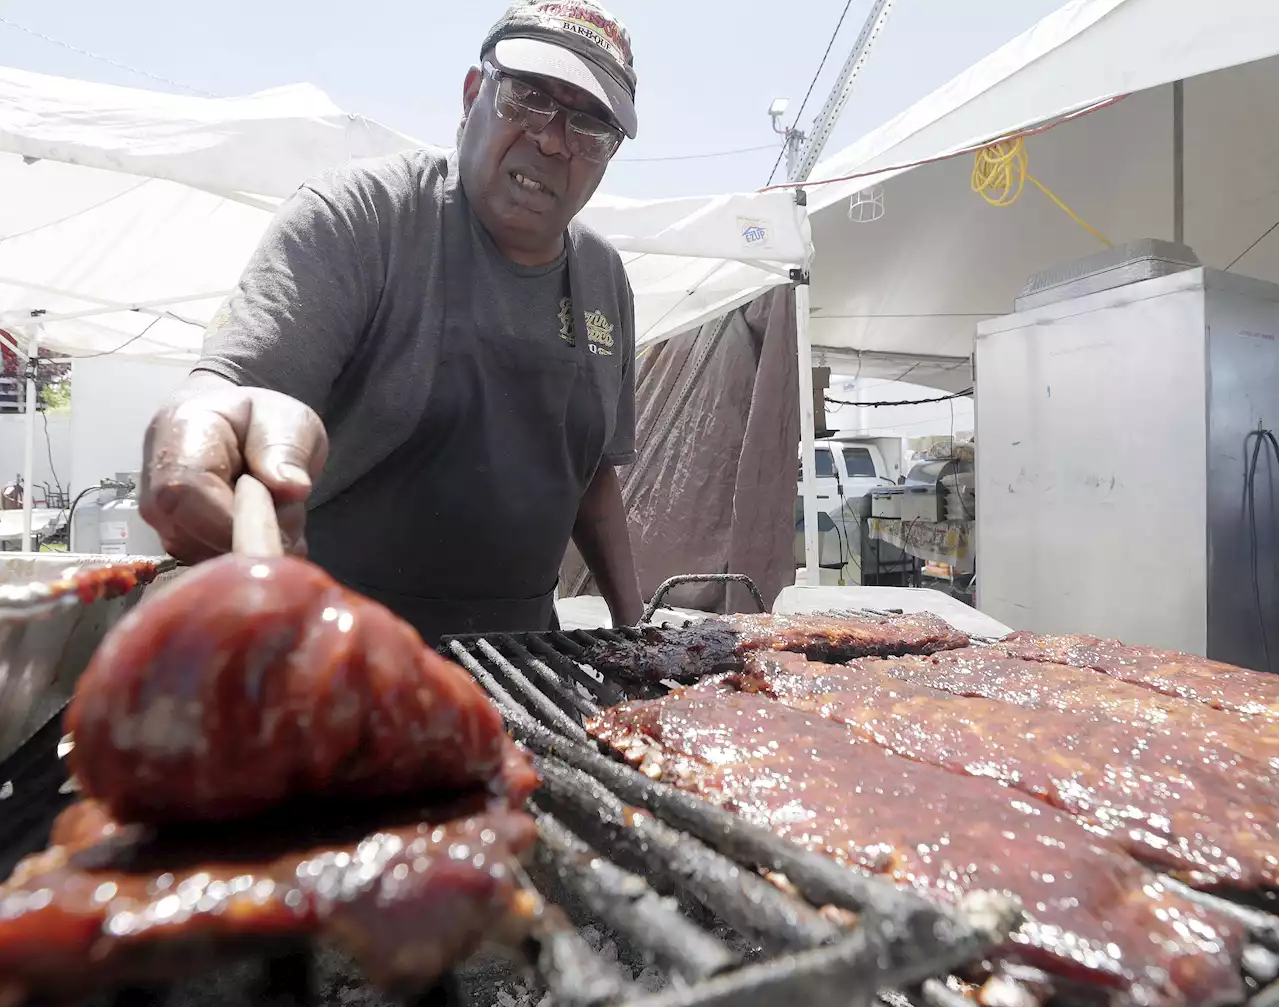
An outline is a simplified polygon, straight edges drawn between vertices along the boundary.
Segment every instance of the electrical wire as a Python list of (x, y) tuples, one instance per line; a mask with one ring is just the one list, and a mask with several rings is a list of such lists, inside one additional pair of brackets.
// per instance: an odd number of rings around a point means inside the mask
[(133, 343), (141, 339), (157, 324), (165, 317), (169, 317), (181, 322), (186, 321), (168, 312), (164, 312), (147, 324), (142, 331), (112, 349), (84, 354), (68, 354), (66, 359), (75, 360), (93, 359), (100, 357), (112, 355), (121, 351)]
[[(811, 96), (826, 62), (829, 57), (839, 32), (851, 6), (852, 0), (846, 0), (845, 4), (839, 19), (828, 41), (822, 57), (794, 119), (791, 131), (797, 126)], [(770, 185), (787, 149), (785, 142), (771, 170), (766, 185)]]
[(971, 189), (994, 207), (1003, 208), (1014, 205), (1019, 199), (1028, 180), (1039, 189), (1081, 227), (1107, 247), (1113, 247), (1113, 243), (1085, 221), (1028, 171), (1029, 159), (1023, 135), (1011, 139), (999, 140), (975, 152), (971, 183)]
[(894, 173), (974, 153), (997, 142), (1034, 136), (1066, 123), (1109, 107), (1125, 99), (1128, 95), (1119, 95), (1037, 126), (1012, 132), (992, 140), (914, 161), (878, 167), (873, 169), (819, 180), (791, 181), (763, 187), (760, 192), (791, 188), (810, 188)]
[[(1266, 670), (1274, 673), (1276, 668), (1272, 658), (1260, 583), (1258, 530), (1256, 510), (1256, 474), (1263, 446), (1267, 445), (1280, 465), (1280, 446), (1273, 431), (1260, 427), (1246, 435), (1244, 444), (1246, 460), (1244, 483), (1244, 490), (1248, 519), (1251, 579), (1263, 650)], [(1253, 441), (1253, 453), (1249, 456), (1249, 443)], [(1273, 489), (1272, 496), (1274, 501), (1276, 495)]]
[(958, 398), (971, 396), (974, 390), (971, 386), (969, 389), (948, 395), (934, 398), (914, 400), (869, 402), (858, 402), (835, 399), (823, 396), (826, 403), (842, 406), (859, 406), (873, 408), (895, 406), (905, 406), (931, 404), (951, 401)]
[(1242, 252), (1238, 255), (1225, 267), (1224, 271), (1228, 271), (1233, 267), (1268, 236), (1280, 226), (1280, 222), (1272, 224), (1268, 229), (1253, 242)]
[(97, 60), (118, 69), (145, 77), (158, 82), (204, 97), (215, 98), (219, 96), (171, 79), (151, 73), (53, 37), (7, 18), (0, 16), (0, 24), (16, 29), (28, 35), (86, 57)]
[(42, 418), (50, 471), (59, 502), (63, 497), (63, 491), (55, 467), (48, 421), (48, 408), (46, 407), (40, 410)]

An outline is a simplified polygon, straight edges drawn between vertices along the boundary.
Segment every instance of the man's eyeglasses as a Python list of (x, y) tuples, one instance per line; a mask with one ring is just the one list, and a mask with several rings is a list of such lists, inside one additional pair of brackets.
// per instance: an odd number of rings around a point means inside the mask
[(571, 154), (596, 163), (607, 163), (616, 152), (622, 141), (622, 133), (614, 126), (588, 113), (568, 107), (531, 83), (509, 75), (486, 62), (483, 69), (495, 82), (495, 112), (500, 118), (518, 125), (522, 129), (534, 134), (540, 133), (550, 125), (558, 114), (564, 113), (566, 121), (566, 144)]

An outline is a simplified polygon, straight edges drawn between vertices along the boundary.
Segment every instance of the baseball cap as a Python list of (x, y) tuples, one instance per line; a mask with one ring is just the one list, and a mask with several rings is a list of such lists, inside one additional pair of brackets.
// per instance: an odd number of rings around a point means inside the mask
[(556, 79), (589, 93), (605, 105), (627, 137), (634, 139), (638, 128), (634, 102), (636, 83), (629, 33), (617, 19), (591, 0), (517, 0), (491, 29), (481, 48), (482, 55), (492, 49), (499, 68), (516, 73), (527, 73)]

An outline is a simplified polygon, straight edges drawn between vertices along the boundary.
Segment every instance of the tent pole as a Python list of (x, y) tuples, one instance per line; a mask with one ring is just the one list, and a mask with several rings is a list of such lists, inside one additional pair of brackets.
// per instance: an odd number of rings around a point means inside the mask
[(26, 375), (25, 428), (23, 496), (22, 552), (32, 551), (32, 522), (35, 433), (35, 420), (37, 389), (36, 377), (37, 369), (39, 327), (32, 328), (26, 347), (27, 358)]
[(819, 585), (819, 543), (814, 440), (815, 432), (811, 342), (809, 331), (810, 290), (808, 272), (802, 269), (792, 270), (792, 277), (794, 282), (801, 432), (801, 451), (805, 560), (804, 583), (811, 586)]
[(1173, 242), (1180, 244), (1184, 244), (1184, 220), (1185, 208), (1184, 185), (1184, 101), (1183, 80), (1175, 80), (1172, 85), (1173, 103)]

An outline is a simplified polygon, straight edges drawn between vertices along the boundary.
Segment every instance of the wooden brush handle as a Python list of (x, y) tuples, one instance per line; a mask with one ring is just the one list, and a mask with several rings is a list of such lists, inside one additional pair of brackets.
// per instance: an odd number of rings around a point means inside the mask
[(259, 557), (276, 557), (285, 555), (273, 498), (269, 490), (255, 478), (247, 474), (239, 477), (235, 486), (233, 510), (233, 550), (236, 554)]

